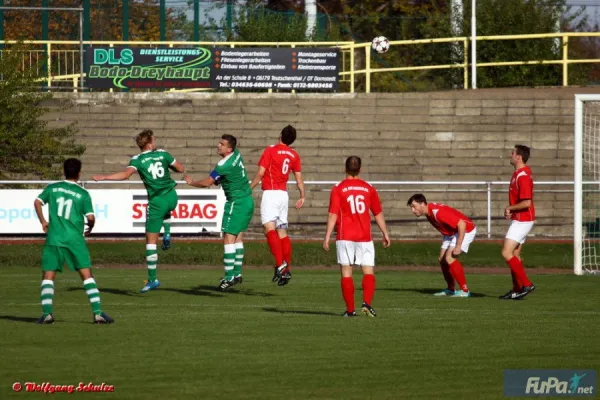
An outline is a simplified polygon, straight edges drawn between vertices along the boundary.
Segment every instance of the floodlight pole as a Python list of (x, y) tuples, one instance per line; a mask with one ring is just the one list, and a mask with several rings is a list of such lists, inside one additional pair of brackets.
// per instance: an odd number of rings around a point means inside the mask
[(477, 37), (476, 30), (476, 0), (472, 0), (472, 4), (471, 29), (471, 69), (472, 85), (472, 89), (477, 89), (477, 81), (476, 58), (477, 42), (476, 35)]

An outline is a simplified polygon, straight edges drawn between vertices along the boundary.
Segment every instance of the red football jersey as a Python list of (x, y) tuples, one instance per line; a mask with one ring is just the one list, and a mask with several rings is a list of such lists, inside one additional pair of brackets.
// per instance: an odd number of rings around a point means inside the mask
[(475, 227), (474, 223), (467, 217), (459, 211), (447, 205), (438, 203), (428, 203), (428, 211), (427, 218), (433, 227), (437, 229), (441, 233), (447, 236), (451, 236), (458, 233), (458, 224), (460, 220), (464, 220), (466, 223), (466, 233), (471, 232)]
[(278, 144), (266, 148), (263, 153), (259, 161), (258, 165), (265, 168), (265, 173), (262, 179), (262, 190), (281, 190), (286, 191), (289, 174), (291, 172), (301, 172), (301, 161), (297, 152), (285, 144)]
[(332, 188), (330, 197), (329, 212), (338, 216), (336, 223), (337, 240), (343, 240), (357, 242), (368, 242), (372, 241), (371, 228), (371, 218), (369, 211), (375, 216), (382, 212), (382, 206), (377, 191), (368, 183), (360, 179), (345, 179)]
[(531, 170), (528, 166), (515, 170), (510, 181), (509, 192), (509, 204), (514, 205), (524, 200), (531, 199), (531, 206), (526, 209), (518, 211), (513, 211), (511, 215), (511, 219), (524, 222), (535, 220), (535, 212), (533, 200), (533, 180)]

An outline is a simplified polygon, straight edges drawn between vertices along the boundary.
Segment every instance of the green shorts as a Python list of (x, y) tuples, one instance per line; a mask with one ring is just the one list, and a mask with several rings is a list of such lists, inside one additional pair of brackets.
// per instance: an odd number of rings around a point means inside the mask
[(239, 233), (247, 231), (250, 222), (254, 212), (254, 201), (251, 195), (243, 198), (237, 199), (231, 202), (226, 202), (225, 204), (221, 232), (234, 235), (238, 236)]
[(177, 207), (178, 199), (178, 195), (174, 189), (165, 194), (154, 198), (149, 201), (147, 209), (146, 226), (146, 233), (160, 233), (163, 224), (165, 219), (169, 219), (171, 216), (171, 212)]
[(88, 249), (86, 243), (82, 241), (82, 243), (75, 244), (68, 247), (63, 247), (48, 245), (44, 245), (42, 253), (42, 271), (54, 271), (63, 272), (63, 265), (66, 263), (69, 268), (74, 271), (91, 267), (91, 261)]

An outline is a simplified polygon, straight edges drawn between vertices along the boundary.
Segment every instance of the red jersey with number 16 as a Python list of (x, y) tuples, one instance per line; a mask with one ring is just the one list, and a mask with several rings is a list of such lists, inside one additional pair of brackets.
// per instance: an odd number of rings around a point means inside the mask
[(265, 168), (265, 173), (262, 179), (262, 190), (280, 190), (287, 191), (287, 183), (290, 172), (301, 172), (301, 161), (297, 152), (288, 146), (280, 143), (266, 148), (257, 164)]
[(337, 236), (337, 240), (341, 240), (357, 242), (368, 242), (372, 241), (371, 228), (371, 218), (369, 211), (375, 216), (382, 212), (382, 206), (377, 191), (368, 183), (360, 179), (345, 179), (332, 188), (330, 198), (329, 213), (337, 214), (336, 228)]
[(447, 205), (438, 203), (428, 203), (428, 211), (427, 218), (431, 225), (441, 233), (446, 236), (452, 236), (458, 233), (458, 224), (460, 220), (464, 220), (466, 223), (466, 233), (471, 232), (475, 227), (474, 223), (467, 217), (459, 211)]
[(509, 201), (510, 205), (514, 205), (524, 200), (531, 200), (531, 205), (529, 208), (518, 211), (511, 212), (511, 219), (514, 220), (524, 222), (535, 221), (535, 212), (533, 200), (533, 182), (531, 170), (527, 165), (525, 167), (515, 170), (511, 179), (509, 189)]

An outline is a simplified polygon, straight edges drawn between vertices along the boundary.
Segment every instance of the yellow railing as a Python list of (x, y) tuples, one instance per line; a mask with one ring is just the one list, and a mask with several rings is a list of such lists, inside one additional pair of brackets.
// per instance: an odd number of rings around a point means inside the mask
[[(81, 77), (82, 71), (74, 70), (79, 67), (79, 48), (72, 47), (91, 46), (153, 46), (186, 47), (198, 46), (209, 47), (336, 47), (342, 51), (340, 82), (349, 82), (349, 91), (354, 93), (356, 77), (365, 74), (365, 92), (371, 92), (371, 75), (385, 72), (463, 69), (463, 88), (468, 89), (470, 70), (475, 67), (469, 63), (469, 52), (471, 37), (455, 37), (449, 38), (391, 41), (390, 46), (408, 46), (439, 43), (448, 43), (463, 47), (463, 62), (440, 65), (407, 66), (387, 68), (373, 68), (371, 60), (371, 43), (337, 42), (179, 42), (143, 41), (31, 41), (26, 43), (43, 46), (46, 50), (31, 50), (36, 53), (43, 52), (46, 58), (48, 75), (45, 79), (49, 88), (53, 81), (69, 80), (73, 82), (73, 90), (77, 91), (78, 85), (77, 79)], [(600, 59), (569, 59), (569, 37), (600, 37), (600, 32), (577, 32), (570, 33), (534, 34), (498, 36), (480, 36), (476, 38), (477, 42), (486, 41), (517, 40), (544, 39), (554, 38), (561, 43), (561, 58), (551, 60), (515, 61), (476, 63), (476, 68), (528, 65), (562, 65), (562, 86), (569, 86), (568, 72), (570, 64), (600, 63)], [(359, 51), (364, 51), (364, 69), (355, 69), (355, 63)], [(14, 44), (16, 41), (0, 41), (0, 44)], [(199, 89), (187, 89), (191, 91)], [(30, 53), (29, 58), (33, 58)]]

